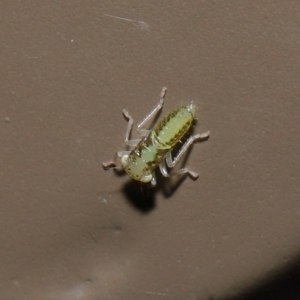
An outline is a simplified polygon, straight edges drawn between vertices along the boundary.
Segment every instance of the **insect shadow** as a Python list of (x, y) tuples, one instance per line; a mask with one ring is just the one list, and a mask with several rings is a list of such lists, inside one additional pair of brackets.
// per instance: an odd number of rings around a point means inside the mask
[[(155, 196), (160, 190), (165, 198), (170, 198), (187, 178), (188, 174), (182, 174), (178, 176), (176, 174), (176, 170), (170, 173), (170, 177), (166, 178), (157, 170), (156, 173), (157, 180), (157, 184), (154, 188), (150, 183), (142, 183), (138, 181), (131, 180), (124, 184), (122, 190), (127, 201), (136, 209), (143, 213), (147, 213), (154, 209), (156, 204)], [(193, 146), (189, 148), (183, 157), (180, 164), (180, 168), (182, 168), (186, 165), (192, 150)], [(192, 135), (194, 130), (194, 126), (192, 126), (187, 135), (182, 139), (182, 143), (183, 143)], [(175, 156), (180, 149), (182, 144), (178, 143), (172, 152)], [(116, 174), (119, 176), (125, 175), (127, 173), (123, 170), (119, 171), (115, 170)], [(202, 140), (205, 141), (206, 139)]]
[(143, 213), (147, 213), (154, 209), (156, 205), (155, 196), (157, 190), (148, 184), (142, 183), (134, 180), (130, 180), (123, 186), (122, 190), (124, 194), (127, 201), (136, 209)]

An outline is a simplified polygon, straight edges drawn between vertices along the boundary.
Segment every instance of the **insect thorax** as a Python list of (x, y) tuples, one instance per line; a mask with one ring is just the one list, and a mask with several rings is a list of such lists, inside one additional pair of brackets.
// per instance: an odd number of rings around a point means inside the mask
[(165, 153), (170, 149), (159, 149), (155, 143), (153, 143), (152, 136), (150, 134), (139, 142), (139, 143), (130, 153), (126, 158), (127, 159), (122, 159), (122, 162), (124, 169), (133, 179), (141, 181), (146, 182), (150, 181), (152, 177), (151, 175), (154, 171), (157, 166), (161, 163), (165, 156)]

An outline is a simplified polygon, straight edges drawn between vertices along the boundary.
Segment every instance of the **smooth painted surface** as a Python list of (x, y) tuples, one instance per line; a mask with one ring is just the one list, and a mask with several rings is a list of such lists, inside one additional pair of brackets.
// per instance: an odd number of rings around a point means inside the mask
[[(0, 94), (0, 183), (0, 299), (131, 299), (239, 299), (241, 292), (245, 299), (263, 299), (269, 291), (274, 298), (286, 292), (282, 299), (300, 292), (291, 284), (300, 278), (297, 266), (299, 248), (300, 216), (299, 193), (300, 35), (299, 16), (300, 4), (296, 1), (173, 1), (169, 3), (158, 1), (1, 1)], [(195, 182), (188, 178), (170, 192), (168, 180), (160, 181), (156, 191), (142, 190), (127, 177), (103, 170), (101, 164), (111, 158), (114, 152), (122, 150), (126, 124), (120, 112), (125, 106), (138, 122), (156, 105), (163, 85), (168, 87), (164, 113), (192, 100), (198, 107), (196, 132), (211, 131), (210, 140), (194, 146), (186, 162), (187, 166), (201, 175)], [(292, 276), (286, 283), (283, 279), (287, 274)]]

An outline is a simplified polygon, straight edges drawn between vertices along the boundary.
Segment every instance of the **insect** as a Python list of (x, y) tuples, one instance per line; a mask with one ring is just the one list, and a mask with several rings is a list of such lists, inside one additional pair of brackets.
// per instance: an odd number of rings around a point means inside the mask
[[(145, 183), (150, 182), (155, 186), (156, 182), (155, 170), (158, 166), (164, 177), (171, 177), (166, 167), (173, 168), (184, 154), (194, 142), (203, 139), (207, 139), (211, 135), (209, 131), (202, 134), (197, 134), (189, 137), (183, 145), (174, 159), (172, 157), (172, 150), (181, 140), (189, 130), (193, 122), (196, 110), (196, 106), (192, 102), (187, 105), (179, 107), (170, 113), (164, 118), (151, 130), (143, 129), (144, 125), (162, 109), (167, 89), (165, 86), (162, 90), (160, 100), (156, 106), (144, 119), (137, 127), (137, 132), (141, 135), (141, 139), (131, 140), (130, 137), (132, 130), (134, 121), (127, 110), (123, 108), (123, 116), (127, 119), (128, 123), (124, 141), (126, 145), (133, 149), (130, 151), (120, 151), (116, 153), (112, 161), (103, 163), (104, 169), (115, 168), (118, 157), (121, 161), (121, 168), (125, 170), (127, 174), (135, 180)], [(183, 168), (171, 174), (181, 175), (188, 174), (194, 179), (199, 178), (198, 174), (186, 168)]]

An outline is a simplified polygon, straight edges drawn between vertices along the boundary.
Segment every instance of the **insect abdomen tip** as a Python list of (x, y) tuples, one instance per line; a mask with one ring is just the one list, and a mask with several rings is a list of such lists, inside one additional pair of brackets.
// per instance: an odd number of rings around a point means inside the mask
[(196, 105), (192, 102), (190, 104), (186, 106), (186, 109), (194, 116), (197, 109)]

